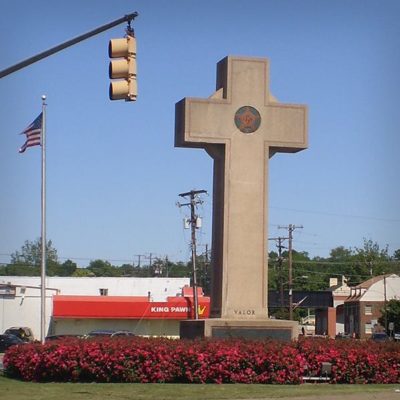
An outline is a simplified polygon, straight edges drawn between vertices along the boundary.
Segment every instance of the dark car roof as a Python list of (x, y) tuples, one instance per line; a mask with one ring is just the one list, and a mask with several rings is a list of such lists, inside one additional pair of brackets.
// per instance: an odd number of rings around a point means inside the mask
[(94, 330), (89, 332), (88, 335), (94, 335), (92, 336), (99, 335), (111, 335), (117, 331), (113, 330), (101, 329), (103, 330)]
[(9, 328), (5, 331), (19, 330), (21, 329), (25, 331), (29, 331), (30, 333), (31, 329), (28, 327), (11, 327)]
[(33, 335), (31, 329), (28, 327), (10, 327), (12, 328), (8, 328), (4, 333), (10, 333), (15, 334), (13, 333), (18, 333), (18, 334), (23, 332), (25, 336), (31, 336)]
[(13, 334), (3, 333), (5, 334), (0, 334), (0, 338), (5, 339), (17, 339), (17, 340), (22, 342), (22, 340), (17, 336)]
[(83, 337), (81, 335), (71, 334), (58, 334), (56, 335), (52, 335), (46, 336), (45, 340), (57, 340), (62, 339), (75, 338), (79, 338)]
[(104, 336), (108, 336), (112, 337), (119, 336), (134, 336), (136, 335), (132, 332), (127, 330), (117, 330), (119, 331), (113, 330), (104, 329), (100, 330), (94, 330), (90, 332), (86, 335), (87, 337)]
[(134, 336), (136, 335), (132, 332), (127, 330), (119, 330), (121, 331), (117, 331), (112, 334), (112, 337), (119, 336)]

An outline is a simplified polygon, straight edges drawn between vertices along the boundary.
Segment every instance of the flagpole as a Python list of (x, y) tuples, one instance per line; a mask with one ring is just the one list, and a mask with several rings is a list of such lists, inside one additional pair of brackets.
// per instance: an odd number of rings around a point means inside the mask
[(41, 155), (42, 160), (41, 173), (41, 342), (45, 343), (46, 319), (46, 102), (45, 104), (46, 96), (42, 95), (42, 114)]

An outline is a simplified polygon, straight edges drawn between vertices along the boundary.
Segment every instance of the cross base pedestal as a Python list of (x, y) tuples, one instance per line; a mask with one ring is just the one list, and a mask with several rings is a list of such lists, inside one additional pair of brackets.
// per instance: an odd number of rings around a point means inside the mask
[(255, 340), (268, 338), (289, 341), (297, 339), (299, 334), (297, 321), (267, 319), (257, 320), (243, 320), (215, 318), (194, 320), (185, 320), (180, 322), (180, 339), (190, 339), (210, 337), (215, 338), (241, 338)]

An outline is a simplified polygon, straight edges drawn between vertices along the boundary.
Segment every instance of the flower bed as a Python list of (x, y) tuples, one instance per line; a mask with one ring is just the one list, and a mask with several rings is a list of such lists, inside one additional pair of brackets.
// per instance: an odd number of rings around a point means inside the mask
[(400, 343), (379, 344), (354, 341), (315, 340), (304, 339), (291, 343), (271, 341), (215, 340), (190, 341), (172, 340), (159, 338), (120, 337), (91, 340), (68, 339), (44, 344), (27, 344), (11, 347), (4, 356), (5, 373), (10, 377), (32, 381), (128, 382), (225, 383), (301, 384), (305, 373), (319, 376), (322, 362), (326, 361), (332, 364), (332, 383), (400, 383)]

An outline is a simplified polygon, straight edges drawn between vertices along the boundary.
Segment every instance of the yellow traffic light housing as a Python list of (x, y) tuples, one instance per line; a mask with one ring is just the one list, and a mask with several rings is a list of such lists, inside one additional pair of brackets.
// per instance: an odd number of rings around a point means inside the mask
[(111, 60), (109, 66), (109, 77), (116, 80), (110, 82), (109, 91), (110, 100), (116, 100), (135, 101), (137, 97), (136, 60), (136, 39), (131, 31), (128, 31), (127, 36), (124, 38), (110, 40), (108, 49), (110, 58), (115, 58), (115, 60)]

